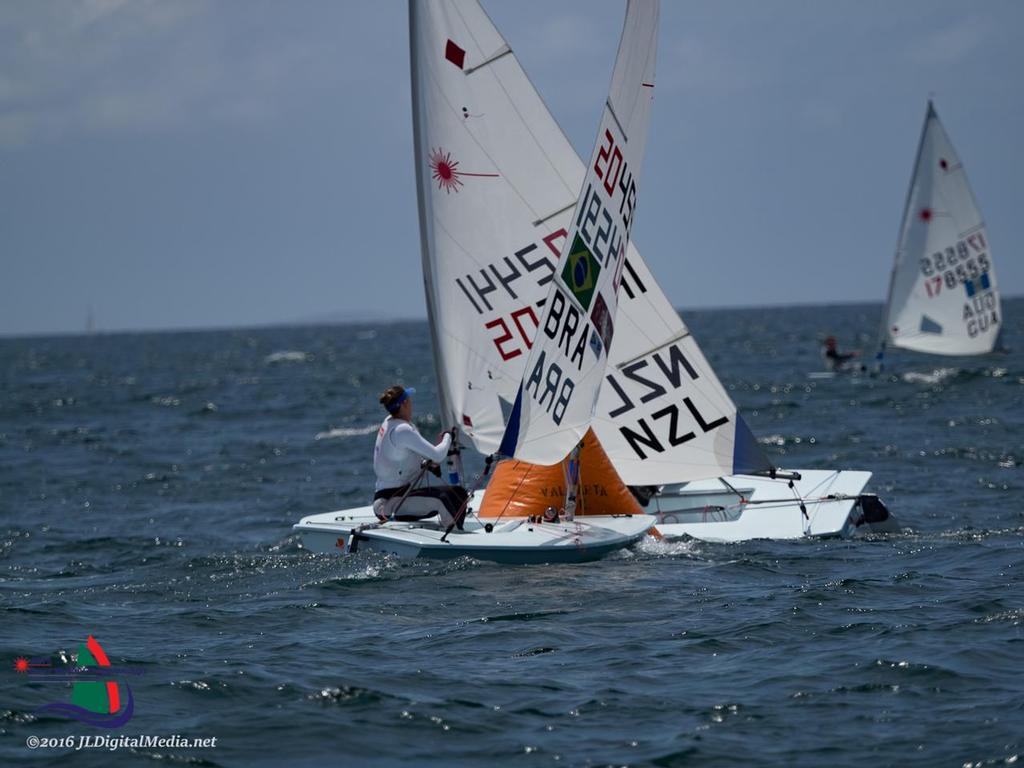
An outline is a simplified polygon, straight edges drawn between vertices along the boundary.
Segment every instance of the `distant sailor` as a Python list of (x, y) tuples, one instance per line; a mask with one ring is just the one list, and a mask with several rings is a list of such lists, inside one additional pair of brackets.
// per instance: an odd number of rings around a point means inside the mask
[(848, 361), (859, 356), (859, 352), (855, 351), (850, 353), (840, 353), (837, 348), (837, 342), (834, 336), (830, 336), (825, 339), (823, 354), (826, 366), (830, 370), (836, 371), (841, 370), (845, 370)]
[(412, 423), (412, 399), (415, 389), (396, 385), (386, 389), (378, 400), (389, 413), (379, 429), (374, 451), (374, 468), (376, 480), (373, 508), (377, 517), (383, 521), (396, 514), (397, 520), (419, 520), (439, 513), (441, 525), (447, 528), (454, 520), (461, 531), (467, 493), (462, 487), (446, 485), (415, 487), (406, 494), (409, 486), (424, 475), (421, 466), (425, 459), (429, 470), (439, 475), (439, 463), (444, 461), (452, 445), (452, 432), (445, 432), (437, 445), (433, 445), (423, 438)]

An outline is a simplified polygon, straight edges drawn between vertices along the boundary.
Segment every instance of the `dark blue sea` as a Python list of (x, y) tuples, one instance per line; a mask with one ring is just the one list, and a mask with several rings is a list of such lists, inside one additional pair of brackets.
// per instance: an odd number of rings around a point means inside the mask
[[(1005, 766), (1024, 759), (1024, 299), (1005, 302), (1007, 354), (960, 360), (894, 353), (885, 377), (811, 380), (824, 334), (869, 351), (878, 305), (702, 311), (684, 317), (771, 456), (783, 467), (865, 469), (906, 532), (845, 541), (651, 544), (587, 565), (507, 567), (466, 560), (444, 563), (309, 555), (290, 530), (301, 516), (368, 502), (378, 392), (397, 380), (417, 387), (417, 418), (424, 433), (438, 430), (428, 326), (424, 322), (0, 339), (0, 764), (267, 766)], [(120, 729), (105, 730), (38, 709), (71, 698), (71, 686), (14, 669), (19, 657), (65, 669), (90, 634), (129, 678), (134, 716)], [(36, 747), (28, 741), (94, 736), (216, 738), (216, 746)]]

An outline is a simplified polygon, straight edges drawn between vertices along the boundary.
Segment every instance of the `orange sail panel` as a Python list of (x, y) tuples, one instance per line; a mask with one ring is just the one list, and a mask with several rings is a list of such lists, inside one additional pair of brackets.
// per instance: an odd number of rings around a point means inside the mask
[[(499, 463), (487, 487), (482, 506), (478, 513), (481, 518), (520, 517), (542, 514), (549, 506), (561, 510), (565, 504), (567, 459), (552, 466), (540, 466), (508, 458)], [(576, 515), (601, 515), (644, 514), (636, 499), (624, 484), (592, 430), (584, 436), (579, 457), (580, 469)]]

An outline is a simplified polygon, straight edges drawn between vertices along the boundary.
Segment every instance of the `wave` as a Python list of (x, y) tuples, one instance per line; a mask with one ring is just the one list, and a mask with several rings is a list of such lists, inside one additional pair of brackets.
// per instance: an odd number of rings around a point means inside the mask
[(696, 540), (688, 539), (668, 541), (651, 536), (645, 536), (635, 545), (635, 549), (646, 555), (655, 556), (668, 556), (693, 555), (697, 547)]
[(775, 433), (757, 437), (757, 442), (762, 445), (769, 446), (782, 447), (786, 445), (798, 445), (804, 443), (814, 445), (817, 441), (817, 437), (803, 437), (795, 435), (787, 436)]
[(334, 439), (366, 435), (371, 434), (378, 430), (379, 425), (375, 424), (359, 427), (350, 427), (334, 428), (326, 431), (320, 432), (315, 435), (314, 440)]
[(901, 378), (904, 382), (909, 383), (933, 385), (938, 384), (960, 373), (960, 369), (953, 367), (946, 367), (944, 368), (936, 368), (929, 372), (909, 371), (902, 374)]
[(275, 351), (264, 358), (264, 364), (271, 364), (289, 362), (301, 363), (306, 362), (312, 359), (311, 355), (303, 351), (295, 350), (284, 350), (280, 351)]
[(122, 711), (111, 713), (99, 713), (70, 703), (60, 702), (47, 704), (37, 709), (35, 714), (52, 714), (57, 716), (70, 718), (97, 727), (114, 729), (124, 726), (132, 717), (134, 710), (133, 696), (130, 688), (126, 683), (127, 701)]

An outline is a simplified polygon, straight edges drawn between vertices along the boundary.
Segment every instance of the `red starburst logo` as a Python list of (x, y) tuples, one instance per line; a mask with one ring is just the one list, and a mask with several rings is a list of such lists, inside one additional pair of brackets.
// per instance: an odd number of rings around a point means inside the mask
[(433, 179), (437, 181), (439, 189), (443, 189), (448, 193), (454, 191), (458, 192), (463, 183), (460, 179), (461, 174), (458, 170), (459, 161), (453, 159), (450, 153), (439, 148), (431, 152), (429, 163), (432, 173)]
[(30, 665), (29, 660), (23, 657), (20, 657), (15, 660), (14, 664), (14, 668), (16, 672), (23, 673), (27, 673), (29, 669)]
[(438, 148), (431, 151), (429, 159), (429, 166), (432, 172), (433, 179), (438, 182), (438, 189), (443, 189), (447, 194), (453, 191), (458, 192), (464, 184), (462, 177), (498, 178), (499, 174), (495, 173), (475, 173), (459, 170), (459, 162), (453, 158), (450, 152)]
[(949, 164), (948, 166), (948, 162), (945, 158), (941, 158), (939, 161), (939, 165), (942, 170), (944, 171), (948, 170)]
[(926, 223), (931, 221), (933, 217), (933, 211), (929, 208), (926, 207), (921, 209), (919, 213), (919, 217), (921, 221)]

